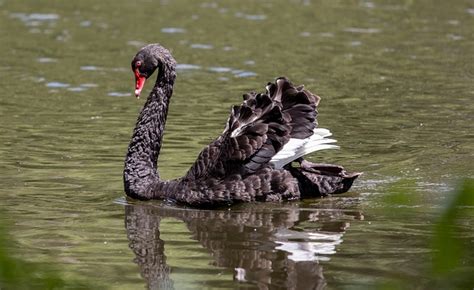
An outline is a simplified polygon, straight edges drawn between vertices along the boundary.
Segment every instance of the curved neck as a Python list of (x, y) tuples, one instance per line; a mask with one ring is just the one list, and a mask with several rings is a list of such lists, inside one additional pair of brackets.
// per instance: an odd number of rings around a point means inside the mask
[(174, 59), (169, 54), (169, 59), (165, 59), (160, 61), (158, 66), (159, 72), (155, 85), (139, 115), (126, 156), (124, 172), (124, 183), (126, 193), (130, 196), (141, 199), (147, 199), (151, 198), (153, 194), (153, 190), (160, 181), (157, 165), (158, 156), (162, 145), (162, 139), (168, 111), (169, 102), (172, 95), (174, 82), (176, 76)]

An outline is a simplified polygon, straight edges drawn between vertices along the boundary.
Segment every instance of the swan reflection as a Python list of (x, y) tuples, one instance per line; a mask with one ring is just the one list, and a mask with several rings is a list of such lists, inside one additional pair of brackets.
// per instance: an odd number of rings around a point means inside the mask
[[(320, 261), (328, 261), (331, 255), (335, 254), (339, 244), (343, 242), (343, 236), (352, 219), (362, 219), (360, 212), (339, 210), (300, 208), (298, 203), (280, 204), (249, 204), (222, 210), (202, 210), (178, 208), (156, 203), (125, 205), (125, 224), (130, 247), (136, 256), (134, 262), (138, 264), (142, 276), (145, 280), (149, 289), (172, 289), (179, 284), (186, 283), (186, 287), (196, 288), (200, 286), (213, 287), (235, 287), (233, 280), (249, 286), (253, 285), (263, 289), (279, 287), (290, 289), (318, 289), (324, 287), (326, 283)], [(189, 248), (198, 243), (205, 250), (208, 261), (203, 268), (192, 268), (194, 256), (184, 257), (185, 263), (180, 262), (178, 267), (170, 266), (166, 259), (171, 260), (181, 252), (187, 253), (200, 252)], [(186, 236), (192, 240), (191, 244), (173, 239), (167, 231), (177, 231), (170, 229), (179, 225), (187, 228)], [(175, 277), (181, 274), (189, 275), (193, 270), (201, 276), (201, 281), (192, 281), (188, 276), (185, 282)], [(168, 217), (173, 221), (179, 220), (170, 228)], [(171, 237), (168, 241), (165, 237)]]

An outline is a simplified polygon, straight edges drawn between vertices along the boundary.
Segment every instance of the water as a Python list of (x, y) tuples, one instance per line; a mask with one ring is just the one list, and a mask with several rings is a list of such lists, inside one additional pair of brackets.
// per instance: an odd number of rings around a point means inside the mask
[[(214, 1), (0, 1), (0, 88), (0, 169), (2, 218), (10, 224), (14, 243), (11, 250), (17, 257), (58, 267), (60, 275), (66, 279), (84, 281), (98, 288), (131, 289), (172, 285), (175, 289), (192, 288), (279, 287), (301, 289), (324, 287), (332, 289), (378, 287), (390, 283), (426, 288), (433, 284), (430, 272), (432, 227), (461, 177), (473, 178), (474, 44), (474, 3), (470, 1)], [(125, 199), (122, 187), (123, 159), (137, 114), (144, 100), (135, 101), (130, 61), (141, 45), (157, 41), (170, 48), (179, 63), (178, 77), (171, 105), (160, 163), (162, 177), (171, 178), (184, 174), (202, 147), (223, 130), (230, 106), (240, 101), (243, 93), (253, 90), (263, 91), (265, 83), (282, 74), (322, 96), (319, 122), (333, 132), (342, 149), (311, 155), (312, 160), (342, 164), (349, 169), (366, 172), (349, 193), (329, 198), (278, 204), (252, 204), (212, 211), (186, 209), (156, 202), (143, 203)], [(463, 246), (473, 248), (473, 215), (471, 210), (456, 229)], [(464, 256), (459, 271), (472, 272), (474, 256)], [(143, 91), (149, 90), (154, 82), (149, 82)]]

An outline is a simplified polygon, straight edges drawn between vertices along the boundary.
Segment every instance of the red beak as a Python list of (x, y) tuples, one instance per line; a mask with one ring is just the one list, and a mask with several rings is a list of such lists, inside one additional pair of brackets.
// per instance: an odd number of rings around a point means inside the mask
[(140, 75), (138, 68), (136, 68), (134, 72), (135, 76), (136, 85), (135, 86), (135, 95), (138, 99), (139, 97), (141, 92), (144, 86), (146, 79), (146, 77)]

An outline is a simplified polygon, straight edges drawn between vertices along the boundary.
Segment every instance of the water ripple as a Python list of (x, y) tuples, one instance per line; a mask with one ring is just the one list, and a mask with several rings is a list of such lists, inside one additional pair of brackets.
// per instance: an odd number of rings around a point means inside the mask
[(182, 28), (172, 27), (165, 27), (167, 28), (163, 28), (162, 27), (161, 32), (170, 34), (185, 33), (186, 31), (186, 30)]
[(127, 97), (131, 96), (131, 93), (127, 92), (117, 92), (113, 91), (115, 92), (110, 92), (109, 91), (108, 96), (115, 97)]
[(101, 69), (95, 66), (82, 66), (81, 65), (80, 70), (87, 71), (94, 71), (99, 70)]
[(142, 41), (132, 40), (128, 41), (127, 40), (127, 45), (133, 46), (136, 47), (142, 47), (146, 45), (146, 43)]
[(55, 81), (46, 83), (46, 86), (52, 88), (66, 88), (70, 86), (70, 84), (59, 82), (53, 82)]
[(377, 33), (381, 32), (381, 30), (376, 28), (363, 28), (353, 27), (349, 27), (344, 29), (345, 32), (355, 33), (370, 34)]
[(80, 25), (82, 27), (90, 27), (92, 23), (91, 21), (87, 20), (80, 22), (79, 26)]
[(243, 62), (245, 63), (243, 64), (249, 65), (253, 65), (251, 66), (255, 65), (255, 61), (253, 60), (247, 60)]
[(257, 76), (258, 75), (254, 72), (241, 70), (233, 70), (232, 73), (233, 73), (235, 77), (242, 78)]
[(43, 63), (52, 63), (57, 62), (57, 59), (45, 57), (40, 57), (36, 59), (38, 62)]
[(266, 19), (267, 17), (266, 15), (260, 14), (246, 14), (241, 12), (237, 12), (236, 14), (235, 12), (235, 16), (239, 18), (243, 18), (248, 20), (257, 21), (261, 21)]
[(371, 9), (375, 8), (375, 4), (372, 2), (363, 2), (361, 5), (361, 6), (366, 8)]
[(213, 45), (207, 44), (203, 44), (197, 43), (195, 44), (191, 44), (190, 47), (193, 48), (198, 49), (202, 49), (209, 50), (214, 48)]
[(463, 38), (463, 36), (455, 34), (448, 34), (447, 37), (452, 40), (456, 41), (458, 40), (462, 40)]
[[(258, 75), (254, 72), (240, 69), (236, 69), (228, 67), (214, 66), (210, 66), (212, 67), (207, 67), (207, 71), (215, 73), (229, 73), (239, 78), (252, 77)], [(249, 65), (251, 65), (255, 63), (253, 61), (249, 61), (245, 63)], [(225, 77), (221, 77), (218, 79), (223, 80), (227, 80), (229, 79)]]
[(87, 88), (99, 87), (98, 86), (98, 85), (94, 83), (84, 83), (79, 85), (82, 87)]
[(73, 87), (67, 88), (68, 91), (77, 92), (81, 92), (87, 90), (87, 88), (79, 86), (80, 87)]
[(50, 21), (54, 21), (59, 19), (59, 15), (51, 13), (34, 13), (30, 14), (22, 13), (12, 13), (9, 15), (13, 18), (19, 19), (23, 22), (28, 26), (36, 26), (41, 23), (44, 22)]
[(232, 71), (232, 69), (227, 67), (208, 67), (208, 70), (212, 72), (222, 73), (224, 72), (228, 72)]
[(177, 64), (176, 67), (177, 70), (196, 70), (201, 69), (201, 66), (197, 65), (189, 64)]

